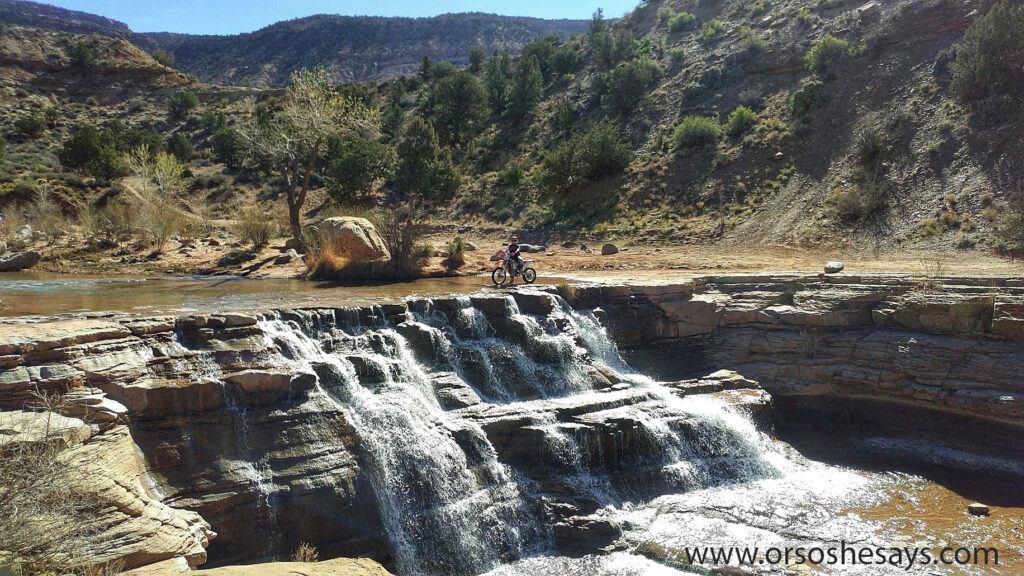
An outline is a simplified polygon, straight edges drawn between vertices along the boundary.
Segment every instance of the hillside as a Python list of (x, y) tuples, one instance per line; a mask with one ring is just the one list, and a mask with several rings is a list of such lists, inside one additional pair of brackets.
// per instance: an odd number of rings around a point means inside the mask
[[(545, 39), (523, 46), (522, 57), (492, 57), (471, 71), (437, 63), (408, 77), (340, 90), (382, 114), (381, 136), (353, 159), (338, 143), (314, 163), (303, 218), (313, 219), (329, 213), (376, 211), (404, 203), (410, 189), (401, 165), (413, 131), (434, 145), (432, 170), (443, 169), (448, 157), (458, 171), (430, 185), (454, 184), (451, 196), (421, 207), (418, 215), (436, 231), (520, 231), (527, 242), (550, 244), (575, 239), (591, 246), (604, 241), (666, 247), (699, 244), (749, 251), (764, 245), (955, 254), (1024, 252), (1024, 115), (1023, 46), (1014, 31), (1024, 15), (1019, 2), (1002, 3), (999, 18), (987, 18), (994, 1), (915, 0), (898, 3), (831, 0), (811, 6), (796, 0), (649, 1), (622, 20), (596, 22), (571, 40)], [(62, 194), (70, 212), (96, 210), (125, 189), (114, 177), (61, 165), (59, 151), (85, 122), (105, 130), (118, 154), (144, 143), (151, 152), (173, 151), (185, 167), (185, 189), (176, 196), (185, 210), (226, 226), (257, 202), (285, 224), (281, 174), (237, 144), (244, 127), (282, 112), (284, 91), (220, 87), (193, 83), (121, 39), (103, 39), (102, 57), (88, 69), (66, 63), (69, 49), (98, 38), (14, 27), (5, 32), (0, 59), (7, 151), (0, 186), (5, 203), (22, 202), (43, 185)], [(987, 69), (982, 61), (995, 40), (977, 36), (1006, 30), (1007, 57)], [(965, 87), (953, 72), (966, 65), (965, 34), (978, 61), (967, 62), (987, 79)], [(369, 158), (377, 171), (356, 189), (344, 184)], [(33, 115), (47, 118), (48, 127), (30, 136), (20, 126)], [(198, 98), (180, 115), (172, 110), (184, 87)], [(269, 59), (293, 50), (283, 45)]]
[(126, 24), (103, 17), (22, 0), (0, 0), (0, 22), (79, 34), (95, 33), (129, 40), (147, 51), (167, 50), (173, 53), (176, 68), (204, 82), (226, 85), (250, 85), (260, 87), (278, 87), (287, 85), (291, 72), (304, 67), (325, 66), (337, 82), (362, 82), (375, 81), (416, 73), (423, 56), (465, 67), (471, 47), (481, 46), (489, 52), (506, 50), (515, 55), (527, 44), (552, 35), (562, 39), (586, 29), (586, 22), (575, 20), (549, 20), (478, 13), (447, 14), (429, 18), (361, 17), (318, 15), (277, 23), (250, 33), (220, 36), (167, 33), (134, 33)]
[(489, 52), (506, 50), (516, 55), (525, 45), (551, 35), (562, 38), (585, 29), (587, 22), (567, 20), (554, 21), (476, 13), (444, 15), (430, 18), (355, 17), (320, 15), (275, 24), (251, 33), (232, 36), (196, 36), (176, 34), (136, 34), (137, 43), (173, 51), (179, 68), (206, 82), (239, 85), (247, 82), (257, 86), (282, 86), (287, 84), (291, 71), (319, 65), (326, 67), (338, 82), (367, 82), (416, 73), (423, 56), (465, 67), (471, 47), (482, 46)]
[(122, 22), (96, 15), (57, 7), (46, 4), (16, 0), (0, 0), (0, 22), (16, 25), (41, 28), (77, 34), (87, 34), (96, 33), (121, 38), (128, 38), (131, 34), (129, 27)]
[[(984, 1), (950, 3), (938, 0), (893, 3), (833, 0), (826, 2), (721, 0), (652, 2), (578, 45), (579, 64), (568, 74), (545, 70), (545, 93), (527, 123), (517, 126), (493, 117), (461, 158), (463, 169), (476, 175), (461, 205), (485, 213), (512, 200), (513, 212), (529, 223), (682, 241), (778, 242), (811, 245), (835, 243), (879, 248), (922, 247), (967, 249), (992, 245), (1000, 214), (1024, 191), (1024, 145), (1019, 137), (1024, 121), (1015, 94), (997, 94), (967, 103), (951, 90), (949, 66), (969, 24), (982, 17), (993, 3)], [(611, 120), (633, 152), (620, 177), (578, 177), (578, 183), (555, 191), (543, 185), (544, 175), (577, 177), (545, 159), (583, 141), (571, 137), (587, 133), (603, 119)], [(677, 126), (690, 115), (708, 118), (717, 132), (709, 143), (679, 144)], [(830, 39), (842, 49), (812, 70), (805, 59), (815, 46)], [(513, 190), (500, 182), (510, 167), (526, 170)], [(602, 56), (602, 44), (622, 43), (627, 54)], [(742, 105), (750, 116), (733, 127), (728, 117)], [(673, 16), (690, 13), (694, 22), (672, 30)]]

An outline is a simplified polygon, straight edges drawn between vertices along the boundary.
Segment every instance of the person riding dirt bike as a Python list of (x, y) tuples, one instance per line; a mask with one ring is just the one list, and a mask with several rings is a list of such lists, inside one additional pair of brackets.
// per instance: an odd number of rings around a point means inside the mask
[(512, 234), (508, 246), (504, 249), (498, 251), (501, 258), (501, 264), (492, 271), (491, 278), (496, 286), (506, 286), (513, 286), (515, 276), (520, 276), (526, 284), (531, 284), (537, 280), (537, 271), (532, 265), (534, 260), (524, 260), (521, 256), (521, 249), (516, 236)]
[(520, 248), (517, 236), (512, 235), (508, 246), (506, 250), (506, 260), (509, 274), (511, 275), (510, 284), (514, 284), (514, 269), (521, 269), (523, 264), (520, 253)]

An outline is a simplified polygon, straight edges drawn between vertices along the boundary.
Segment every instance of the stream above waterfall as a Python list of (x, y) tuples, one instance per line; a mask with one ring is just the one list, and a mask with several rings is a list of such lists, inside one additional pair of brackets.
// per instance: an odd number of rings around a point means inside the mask
[[(133, 314), (162, 314), (200, 311), (215, 312), (305, 306), (334, 305), (340, 302), (355, 306), (413, 296), (434, 296), (487, 289), (493, 286), (488, 276), (473, 276), (417, 279), (413, 281), (382, 284), (348, 285), (292, 279), (252, 279), (231, 276), (227, 277), (120, 277), (77, 275), (71, 276), (41, 272), (0, 273), (0, 317), (35, 315), (51, 316), (61, 314), (116, 311)], [(566, 282), (561, 278), (540, 276), (536, 282), (540, 285)]]

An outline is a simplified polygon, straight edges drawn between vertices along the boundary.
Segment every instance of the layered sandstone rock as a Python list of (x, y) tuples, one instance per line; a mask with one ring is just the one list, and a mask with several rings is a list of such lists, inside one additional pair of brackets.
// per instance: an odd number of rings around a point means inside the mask
[[(375, 561), (364, 558), (354, 559), (338, 558), (319, 562), (280, 562), (256, 564), (241, 566), (229, 566), (204, 570), (203, 573), (212, 576), (245, 576), (253, 574), (264, 576), (292, 576), (300, 574), (307, 576), (387, 576), (391, 574)], [(183, 559), (173, 559), (126, 572), (121, 576), (172, 576), (190, 573), (189, 566)]]
[(1024, 388), (1017, 375), (1024, 373), (1024, 281), (1017, 279), (947, 279), (940, 284), (903, 277), (810, 277), (759, 275), (701, 278), (686, 284), (665, 286), (601, 286), (577, 288), (573, 299), (576, 305), (601, 308), (616, 339), (664, 377), (680, 377), (727, 367), (761, 382), (773, 395), (862, 398), (946, 410), (1018, 426), (1024, 416)]

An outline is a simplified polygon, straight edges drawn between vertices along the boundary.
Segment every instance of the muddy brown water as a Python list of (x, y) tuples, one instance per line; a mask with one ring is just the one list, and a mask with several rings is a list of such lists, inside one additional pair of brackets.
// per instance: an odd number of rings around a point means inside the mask
[[(70, 276), (50, 273), (0, 273), (0, 317), (29, 316), (53, 316), (67, 314), (117, 311), (132, 314), (181, 313), (199, 311), (226, 311), (250, 309), (316, 306), (356, 306), (413, 296), (426, 297), (497, 289), (487, 276), (428, 278), (407, 282), (366, 285), (347, 285), (291, 279), (251, 279), (235, 277), (110, 277), (79, 275)], [(539, 277), (536, 284), (556, 284), (566, 282), (565, 278)]]

